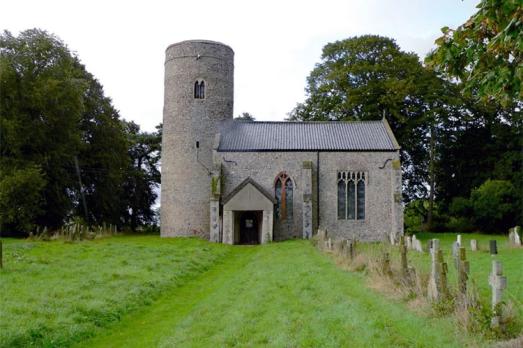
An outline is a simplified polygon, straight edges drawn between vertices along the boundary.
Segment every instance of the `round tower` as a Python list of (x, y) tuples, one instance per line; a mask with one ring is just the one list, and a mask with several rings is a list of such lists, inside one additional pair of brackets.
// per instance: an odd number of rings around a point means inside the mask
[(197, 235), (209, 237), (209, 201), (211, 194), (212, 147), (219, 122), (233, 117), (233, 94), (234, 52), (230, 47), (218, 42), (199, 40), (191, 40), (172, 44), (166, 49), (162, 152), (161, 181), (161, 236), (184, 236)]

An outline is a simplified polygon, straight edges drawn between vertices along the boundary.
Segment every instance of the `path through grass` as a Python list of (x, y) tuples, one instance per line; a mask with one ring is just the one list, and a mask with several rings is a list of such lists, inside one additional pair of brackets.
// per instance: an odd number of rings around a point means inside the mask
[(331, 259), (321, 254), (306, 241), (291, 241), (256, 247), (235, 247), (224, 262), (181, 287), (164, 293), (161, 299), (139, 312), (135, 312), (92, 341), (84, 342), (84, 347), (215, 347), (219, 346), (330, 347), (414, 347), (459, 347), (471, 342), (471, 337), (457, 333), (453, 323), (446, 319), (422, 317), (407, 310), (404, 304), (387, 299), (365, 287), (365, 280), (362, 275), (346, 272), (338, 268)]

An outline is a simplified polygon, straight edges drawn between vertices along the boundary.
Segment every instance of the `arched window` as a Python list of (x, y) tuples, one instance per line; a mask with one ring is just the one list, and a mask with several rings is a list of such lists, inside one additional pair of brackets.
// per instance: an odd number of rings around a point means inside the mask
[(359, 220), (365, 220), (365, 182), (366, 178), (364, 172), (342, 171), (344, 172), (338, 172), (337, 188), (338, 198), (338, 219)]
[(282, 172), (275, 178), (275, 184), (276, 212), (275, 210), (276, 219), (283, 221), (283, 220), (287, 220), (292, 221), (293, 217), (293, 183), (290, 177), (284, 172)]
[(200, 99), (204, 99), (205, 97), (205, 85), (204, 81), (201, 81), (199, 86), (200, 94)]
[(199, 99), (200, 97), (200, 92), (199, 83), (197, 80), (194, 85), (194, 97), (195, 99)]
[(204, 99), (205, 97), (205, 85), (204, 81), (196, 81), (194, 85), (194, 98), (197, 99)]

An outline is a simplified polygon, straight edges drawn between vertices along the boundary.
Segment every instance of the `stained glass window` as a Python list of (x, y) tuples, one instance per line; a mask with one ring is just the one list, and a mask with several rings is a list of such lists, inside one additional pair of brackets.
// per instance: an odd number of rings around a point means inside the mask
[(357, 220), (361, 220), (365, 219), (365, 184), (364, 180), (359, 180), (357, 186)]
[(285, 172), (281, 172), (276, 178), (275, 183), (276, 212), (275, 213), (276, 219), (283, 220), (287, 219), (292, 220), (293, 218), (293, 183), (289, 176)]
[(345, 181), (339, 179), (338, 184), (338, 219), (346, 219), (346, 198), (347, 200), (346, 194), (346, 190), (347, 186)]
[(337, 193), (338, 219), (359, 220), (365, 220), (365, 197), (366, 177), (364, 172), (342, 171), (344, 172), (338, 172), (337, 179)]

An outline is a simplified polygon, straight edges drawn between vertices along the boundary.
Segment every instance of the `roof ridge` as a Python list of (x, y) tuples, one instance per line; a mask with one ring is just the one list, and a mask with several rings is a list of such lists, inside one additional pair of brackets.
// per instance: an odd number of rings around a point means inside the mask
[(352, 120), (344, 121), (340, 120), (324, 121), (259, 121), (239, 120), (233, 119), (234, 122), (249, 124), (260, 124), (264, 123), (269, 124), (317, 124), (350, 123), (381, 123), (382, 120)]

